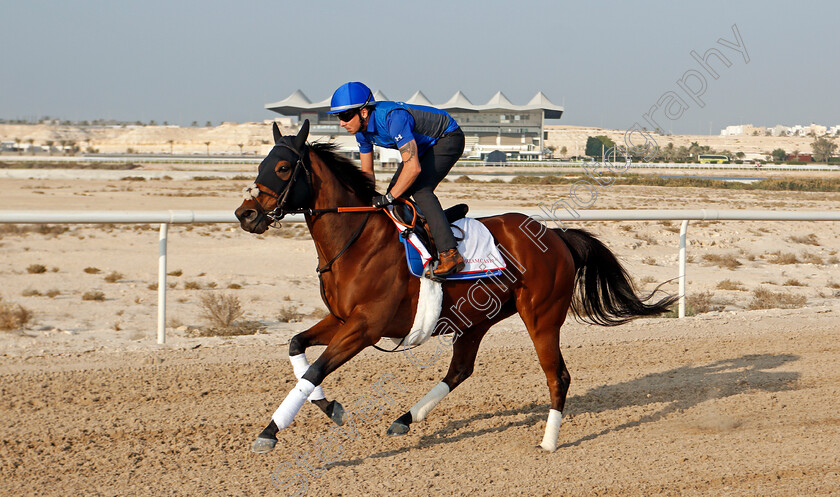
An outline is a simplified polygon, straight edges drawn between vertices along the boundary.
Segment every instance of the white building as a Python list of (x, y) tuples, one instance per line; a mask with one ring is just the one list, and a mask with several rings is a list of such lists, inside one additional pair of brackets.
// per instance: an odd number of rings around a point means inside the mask
[(779, 124), (774, 127), (770, 129), (772, 136), (778, 137), (779, 136), (786, 136), (790, 135), (790, 127)]
[[(560, 119), (564, 111), (563, 107), (554, 104), (540, 91), (525, 105), (514, 105), (502, 92), (498, 92), (484, 104), (474, 104), (459, 90), (448, 101), (434, 105), (421, 91), (417, 91), (404, 102), (419, 105), (432, 106), (447, 111), (458, 123), (465, 135), (465, 156), (484, 159), (491, 151), (501, 150), (510, 158), (541, 158), (545, 136), (544, 119)], [(298, 90), (284, 100), (264, 105), (267, 109), (286, 116), (296, 116), (299, 120), (310, 119), (310, 135), (337, 142), (343, 151), (349, 152), (357, 148), (354, 137), (344, 140), (347, 136), (340, 127), (335, 115), (326, 113), (330, 107), (329, 98), (316, 102), (311, 102), (302, 91)], [(398, 155), (392, 157), (386, 151), (377, 150), (383, 162), (397, 160)], [(374, 94), (375, 101), (386, 101), (391, 100), (378, 89)]]

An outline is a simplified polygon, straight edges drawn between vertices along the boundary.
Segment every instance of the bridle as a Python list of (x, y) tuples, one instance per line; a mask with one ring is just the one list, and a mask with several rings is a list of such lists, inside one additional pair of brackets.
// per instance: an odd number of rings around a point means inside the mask
[(304, 173), (309, 191), (312, 192), (312, 181), (310, 169), (305, 165), (304, 160), (308, 147), (304, 146), (304, 155), (293, 147), (284, 142), (276, 145), (291, 151), (297, 158), (289, 180), (281, 192), (271, 192), (269, 188), (260, 184), (256, 184), (260, 191), (265, 193), (277, 200), (277, 205), (273, 211), (266, 213), (273, 224), (281, 220), (288, 214), (303, 213), (313, 214), (313, 209), (307, 209), (301, 208), (290, 210), (285, 210), (286, 203), (288, 202), (290, 192), (291, 192), (297, 178), (299, 170), (302, 169)]
[[(411, 225), (407, 224), (386, 209), (370, 206), (323, 208), (319, 209), (307, 207), (285, 208), (301, 169), (309, 192), (313, 192), (312, 173), (304, 160), (308, 155), (308, 147), (304, 145), (303, 154), (283, 141), (274, 145), (290, 150), (297, 158), (288, 181), (281, 191), (275, 191), (265, 185), (255, 182), (253, 186), (245, 189), (246, 195), (255, 199), (257, 195), (264, 193), (277, 201), (276, 207), (270, 212), (263, 211), (259, 214), (270, 218), (270, 227), (279, 226), (278, 222), (288, 214), (302, 214), (311, 216), (327, 213), (336, 213), (367, 212), (366, 216), (341, 250), (325, 264), (316, 268), (316, 272), (318, 276), (321, 296), (330, 314), (341, 320), (332, 310), (326, 297), (323, 279), (323, 273), (330, 272), (334, 263), (358, 240), (365, 228), (372, 212), (382, 210), (395, 222), (409, 229), (413, 227), (417, 219), (417, 212), (412, 203), (400, 198), (412, 211)], [(373, 344), (374, 348), (387, 352), (393, 352), (403, 345), (405, 338), (392, 350), (383, 349)], [(257, 188), (258, 192), (253, 192), (253, 188)]]

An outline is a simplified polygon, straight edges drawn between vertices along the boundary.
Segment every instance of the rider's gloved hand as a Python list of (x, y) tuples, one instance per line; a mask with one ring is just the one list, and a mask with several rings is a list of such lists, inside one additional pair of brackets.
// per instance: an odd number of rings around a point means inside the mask
[(385, 195), (377, 196), (372, 199), (372, 204), (374, 207), (381, 208), (394, 203), (394, 198), (390, 192)]

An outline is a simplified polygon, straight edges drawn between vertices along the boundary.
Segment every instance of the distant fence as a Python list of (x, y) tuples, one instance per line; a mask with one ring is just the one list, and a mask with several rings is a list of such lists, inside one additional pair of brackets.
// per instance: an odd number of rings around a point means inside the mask
[[(90, 224), (121, 223), (160, 224), (159, 237), (158, 305), (157, 340), (160, 344), (165, 343), (167, 238), (169, 224), (210, 223), (238, 223), (232, 211), (197, 211), (181, 210), (159, 211), (26, 211), (0, 210), (0, 223), (48, 224), (59, 223)], [(646, 221), (677, 220), (681, 221), (679, 252), (679, 301), (678, 314), (681, 319), (685, 316), (686, 279), (686, 240), (689, 221), (695, 220), (714, 221), (734, 220), (739, 221), (840, 221), (840, 212), (815, 211), (701, 210), (598, 210), (578, 211), (573, 215), (564, 211), (550, 214), (545, 211), (521, 211), (535, 219), (545, 222), (622, 221)], [(481, 217), (494, 215), (499, 213), (478, 210), (470, 213), (472, 217)], [(284, 222), (303, 222), (302, 214), (285, 217)]]
[[(197, 154), (198, 155), (160, 154), (96, 154), (76, 156), (47, 156), (43, 155), (31, 156), (9, 155), (2, 155), (2, 162), (45, 162), (135, 164), (139, 163), (178, 164), (251, 165), (260, 163), (264, 157), (256, 156), (231, 155), (225, 156)], [(789, 165), (785, 164), (770, 164), (764, 163), (759, 166), (752, 163), (736, 164), (714, 164), (655, 162), (634, 162), (628, 165), (627, 171), (646, 169), (666, 169), (720, 171), (776, 171), (811, 172), (840, 172), (840, 165), (813, 164)], [(470, 168), (475, 167), (494, 167), (511, 168), (516, 167), (539, 168), (580, 168), (583, 162), (557, 160), (521, 161), (514, 160), (503, 162), (485, 162), (480, 160), (463, 158), (457, 162), (456, 167)], [(624, 162), (619, 161), (617, 164), (624, 166)]]

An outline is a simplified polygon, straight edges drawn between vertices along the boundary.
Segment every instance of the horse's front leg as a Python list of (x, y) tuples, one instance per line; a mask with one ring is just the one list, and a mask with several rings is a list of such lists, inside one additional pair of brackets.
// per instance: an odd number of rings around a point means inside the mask
[[(334, 316), (329, 315), (311, 328), (294, 336), (289, 343), (289, 357), (292, 364), (295, 376), (299, 380), (310, 366), (305, 354), (306, 347), (317, 345), (327, 345), (342, 324)], [(318, 385), (308, 397), (309, 401), (318, 407), (334, 422), (339, 426), (343, 425), (343, 407), (338, 401), (327, 401), (322, 388)], [(252, 448), (253, 452), (262, 453), (267, 452), (273, 449), (277, 442), (276, 433), (280, 430), (273, 419), (259, 435)]]
[[(341, 325), (340, 321), (332, 315), (328, 315), (325, 319), (306, 331), (294, 336), (289, 342), (289, 356), (296, 377), (299, 381), (310, 367), (305, 354), (306, 348), (313, 345), (327, 345), (335, 335)], [(343, 406), (335, 400), (331, 401), (327, 400), (320, 384), (307, 399), (318, 407), (339, 426), (343, 426)]]
[(304, 403), (316, 390), (326, 376), (364, 349), (377, 341), (381, 335), (376, 333), (368, 333), (371, 328), (377, 329), (379, 326), (371, 326), (371, 321), (360, 315), (350, 319), (338, 328), (323, 353), (313, 364), (309, 366), (272, 416), (272, 420), (268, 427), (259, 436), (252, 449), (256, 452), (267, 452), (274, 448), (277, 432), (289, 426)]

